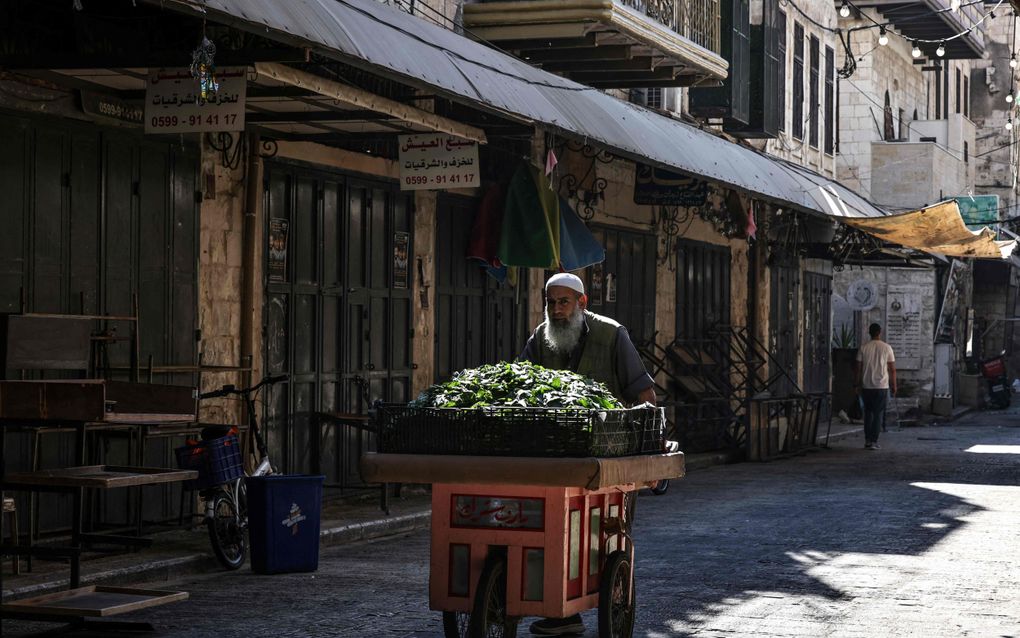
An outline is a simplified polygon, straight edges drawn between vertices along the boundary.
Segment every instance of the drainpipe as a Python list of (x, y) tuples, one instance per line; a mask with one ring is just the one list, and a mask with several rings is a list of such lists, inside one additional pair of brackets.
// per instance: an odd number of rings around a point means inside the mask
[[(256, 240), (258, 227), (258, 214), (261, 204), (261, 187), (263, 179), (262, 162), (259, 154), (260, 140), (258, 133), (248, 131), (247, 135), (248, 145), (248, 165), (245, 174), (243, 209), (243, 228), (241, 252), (241, 272), (242, 276), (240, 296), (241, 313), (240, 322), (240, 348), (241, 364), (251, 366), (246, 385), (250, 386), (256, 372), (254, 357), (256, 349), (255, 338), (255, 328), (256, 322), (254, 302), (256, 297), (256, 276), (259, 252)], [(247, 420), (247, 415), (242, 413), (242, 419)]]

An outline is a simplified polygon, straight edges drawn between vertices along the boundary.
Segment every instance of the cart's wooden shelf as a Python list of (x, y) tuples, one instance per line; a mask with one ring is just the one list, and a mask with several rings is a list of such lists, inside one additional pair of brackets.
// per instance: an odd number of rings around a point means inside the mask
[(92, 585), (2, 604), (2, 610), (5, 616), (9, 614), (27, 614), (35, 616), (106, 617), (188, 599), (189, 593), (182, 592), (116, 587), (96, 586)]
[(106, 489), (175, 482), (198, 478), (198, 473), (192, 470), (180, 470), (159, 468), (94, 465), (8, 474), (2, 479), (5, 487), (23, 486), (77, 488), (75, 487)]
[(467, 456), (368, 453), (363, 455), (360, 466), (363, 479), (367, 482), (390, 483), (456, 483), (578, 487), (592, 490), (620, 484), (643, 483), (682, 477), (685, 470), (683, 452), (672, 452), (663, 454), (639, 455), (616, 458), (570, 458)]

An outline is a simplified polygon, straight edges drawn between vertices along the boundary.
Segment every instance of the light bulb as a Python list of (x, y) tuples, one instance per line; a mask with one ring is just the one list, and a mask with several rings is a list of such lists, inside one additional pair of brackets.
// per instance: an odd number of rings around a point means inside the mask
[(1011, 120), (1007, 120), (1006, 124), (1005, 125), (1006, 130), (1012, 130), (1013, 126), (1013, 124)]
[(944, 57), (946, 52), (946, 51), (944, 43), (940, 43), (937, 49), (936, 50), (936, 55), (939, 57)]
[(1005, 99), (1007, 103), (1011, 103), (1012, 102), (1014, 98), (1012, 94), (1007, 94), (1005, 97)]
[(839, 15), (844, 18), (850, 17), (851, 12), (849, 6), (845, 0), (844, 1), (839, 10)]
[(1017, 68), (1018, 64), (1018, 63), (1015, 52), (1011, 57), (1009, 62), (1009, 66), (1012, 68)]
[(960, 9), (962, 3), (961, 0), (951, 0), (950, 5), (951, 11), (956, 12)]
[(879, 45), (884, 46), (888, 44), (889, 40), (884, 27), (880, 29), (880, 34), (878, 40)]
[(921, 51), (917, 45), (918, 44), (914, 43), (911, 52), (912, 57), (915, 58), (919, 58), (921, 55)]

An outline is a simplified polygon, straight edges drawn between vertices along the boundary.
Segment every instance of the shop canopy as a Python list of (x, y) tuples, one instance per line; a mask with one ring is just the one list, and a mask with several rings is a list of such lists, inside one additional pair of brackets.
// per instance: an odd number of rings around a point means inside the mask
[(987, 227), (973, 232), (965, 226), (956, 201), (950, 200), (920, 210), (877, 218), (852, 218), (844, 220), (847, 224), (890, 243), (945, 256), (993, 259), (1009, 259), (1016, 245), (1016, 240), (1003, 241), (997, 240), (995, 231)]
[(839, 217), (881, 217), (884, 212), (840, 184), (811, 171), (790, 165), (681, 121), (536, 68), (516, 58), (374, 0), (146, 0), (152, 4), (225, 23), (405, 82), (511, 119), (515, 119), (570, 138), (594, 143), (620, 156), (718, 182), (777, 205)]

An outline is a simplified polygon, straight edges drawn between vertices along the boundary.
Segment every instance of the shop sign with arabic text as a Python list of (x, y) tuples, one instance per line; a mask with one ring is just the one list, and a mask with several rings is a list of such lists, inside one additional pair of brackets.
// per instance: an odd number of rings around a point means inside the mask
[(675, 206), (696, 207), (703, 206), (706, 202), (709, 190), (708, 183), (698, 179), (682, 175), (657, 167), (637, 163), (635, 179), (634, 203), (641, 205)]
[(146, 90), (145, 113), (145, 133), (165, 133), (216, 132), (239, 131), (244, 130), (247, 74), (246, 67), (225, 67), (218, 70), (215, 77), (219, 84), (218, 90), (202, 98), (198, 79), (194, 78), (188, 68), (152, 70), (149, 75)]
[(480, 184), (478, 143), (447, 134), (419, 134), (398, 136), (399, 146), (400, 186), (402, 190), (451, 189), (476, 187)]

